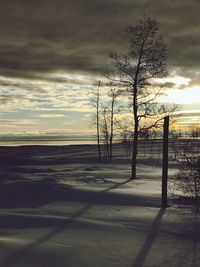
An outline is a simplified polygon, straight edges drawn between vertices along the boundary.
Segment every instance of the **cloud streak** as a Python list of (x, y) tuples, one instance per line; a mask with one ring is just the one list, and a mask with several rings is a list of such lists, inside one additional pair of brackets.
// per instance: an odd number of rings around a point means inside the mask
[[(161, 0), (44, 0), (36, 0), (32, 1), (22, 0), (0, 1), (0, 108), (1, 124), (5, 128), (26, 126), (38, 131), (44, 131), (53, 128), (51, 124), (56, 118), (60, 124), (56, 126), (63, 131), (71, 131), (82, 127), (83, 132), (88, 130), (89, 117), (92, 111), (89, 102), (88, 93), (97, 81), (102, 80), (104, 74), (109, 66), (109, 56), (111, 51), (121, 51), (125, 49), (126, 34), (125, 30), (128, 24), (133, 24), (145, 14), (158, 18), (161, 32), (167, 44), (169, 52), (169, 58), (168, 62), (170, 78), (157, 82), (167, 94), (173, 91), (177, 92), (176, 98), (180, 100), (179, 93), (180, 89), (188, 91), (189, 87), (200, 87), (200, 70), (199, 53), (200, 33), (199, 0), (183, 0), (179, 1), (169, 0), (163, 1), (161, 6)], [(65, 129), (66, 125), (71, 125), (71, 128)], [(103, 91), (102, 98), (106, 98)], [(167, 99), (163, 95), (163, 102)], [(192, 92), (198, 91), (193, 88)], [(185, 99), (187, 103), (188, 96)]]
[(199, 2), (195, 0), (188, 1), (184, 0), (176, 2), (171, 0), (167, 0), (160, 5), (160, 1), (156, 0), (133, 1), (125, 0), (78, 0), (74, 1), (70, 0), (41, 0), (31, 1), (21, 0), (12, 1), (8, 0), (0, 2), (0, 63), (1, 73), (8, 76), (33, 77), (37, 74), (43, 72), (48, 72), (54, 70), (65, 70), (96, 72), (102, 73), (105, 69), (105, 64), (107, 61), (110, 51), (117, 50), (121, 50), (124, 45), (125, 31), (127, 25), (133, 23), (145, 13), (158, 17), (161, 25), (161, 30), (164, 35), (169, 47), (169, 59), (170, 65), (181, 67), (199, 68), (199, 59), (198, 61), (200, 34), (199, 26), (200, 24), (198, 10)]

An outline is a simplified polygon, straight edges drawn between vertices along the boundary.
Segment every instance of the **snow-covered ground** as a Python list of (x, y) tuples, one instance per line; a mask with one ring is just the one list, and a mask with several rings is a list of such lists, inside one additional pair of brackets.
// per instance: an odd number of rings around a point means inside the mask
[[(166, 209), (160, 209), (161, 177), (161, 168), (154, 163), (150, 164), (138, 163), (138, 180), (130, 181), (130, 163), (122, 159), (114, 160), (112, 164), (98, 164), (91, 147), (79, 146), (61, 148), (15, 148), (3, 149), (6, 162), (2, 163), (1, 173), (0, 204), (0, 267), (77, 267), (81, 266), (86, 267), (142, 267), (200, 267), (200, 224), (199, 215), (192, 212), (189, 207), (179, 206), (172, 204)], [(170, 169), (170, 176), (174, 173), (176, 169)]]

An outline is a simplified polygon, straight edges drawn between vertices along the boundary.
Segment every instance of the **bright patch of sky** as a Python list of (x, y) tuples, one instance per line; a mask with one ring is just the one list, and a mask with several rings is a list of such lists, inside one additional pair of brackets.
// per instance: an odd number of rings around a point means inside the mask
[[(92, 115), (94, 111), (90, 104), (90, 93), (95, 83), (101, 78), (100, 76), (92, 77), (86, 74), (79, 74), (59, 72), (49, 74), (42, 79), (29, 80), (27, 79), (0, 77), (1, 84), (0, 91), (0, 120), (2, 133), (47, 133), (92, 133), (91, 125)], [(176, 75), (156, 81), (161, 84), (170, 84), (170, 88), (165, 88), (164, 93), (160, 98), (160, 102), (169, 103), (175, 103), (179, 105), (181, 116), (179, 119), (180, 124), (187, 121), (189, 125), (190, 123), (197, 122), (200, 110), (200, 87), (196, 86), (190, 86), (191, 79)], [(103, 102), (108, 102), (106, 95), (105, 88), (101, 88)], [(120, 102), (121, 104), (125, 102), (124, 95)], [(191, 114), (185, 118), (183, 112)]]
[(174, 90), (169, 89), (165, 96), (161, 96), (160, 99), (161, 102), (175, 103), (181, 105), (191, 103), (189, 104), (199, 103), (200, 105), (200, 87), (187, 87), (181, 90), (179, 89), (172, 89)]
[(90, 117), (89, 115), (92, 111), (89, 102), (89, 96), (88, 94), (92, 87), (94, 81), (91, 81), (89, 76), (79, 75), (66, 75), (54, 73), (49, 81), (43, 80), (35, 80), (33, 81), (25, 79), (0, 77), (1, 82), (0, 93), (0, 115), (1, 131), (4, 133), (10, 133), (14, 131), (19, 133), (23, 132), (53, 132), (51, 131), (69, 133), (75, 131), (81, 133), (89, 132), (89, 123)]

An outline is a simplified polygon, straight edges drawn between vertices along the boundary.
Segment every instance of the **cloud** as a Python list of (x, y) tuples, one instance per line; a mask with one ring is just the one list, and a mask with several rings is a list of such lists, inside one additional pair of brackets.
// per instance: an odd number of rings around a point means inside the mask
[(32, 2), (24, 0), (9, 0), (0, 2), (0, 65), (1, 73), (8, 76), (35, 77), (38, 73), (58, 70), (83, 71), (101, 73), (105, 71), (105, 64), (111, 51), (116, 50), (120, 50), (124, 47), (125, 33), (124, 29), (129, 25), (133, 23), (145, 13), (159, 18), (161, 31), (164, 35), (169, 48), (169, 62), (170, 66), (199, 68), (199, 43), (200, 39), (198, 5), (199, 7), (199, 0), (184, 0), (176, 2), (171, 0), (166, 0), (160, 6), (160, 1), (156, 0), (137, 0), (133, 1), (111, 0), (55, 0), (37, 0)]
[(200, 117), (200, 111), (198, 108), (197, 110), (193, 110), (179, 111), (175, 112), (174, 114), (175, 118), (176, 116), (179, 117), (183, 118), (190, 117)]
[(65, 115), (63, 114), (39, 114), (38, 117), (41, 118), (56, 119), (65, 117)]
[(48, 99), (44, 99), (39, 97), (35, 97), (35, 96), (30, 94), (28, 97), (27, 94), (17, 93), (18, 92), (14, 93), (12, 92), (9, 94), (0, 94), (0, 108), (1, 112), (10, 111), (15, 111), (23, 109), (28, 109), (34, 108), (39, 105), (43, 105), (49, 103), (50, 100)]
[(8, 127), (26, 125), (30, 125), (34, 124), (38, 122), (38, 120), (21, 119), (17, 120), (11, 119), (0, 119), (0, 124), (4, 126), (5, 124)]
[[(0, 109), (5, 118), (9, 118), (11, 112), (21, 115), (21, 121), (25, 123), (25, 116), (32, 117), (27, 119), (33, 121), (36, 116), (43, 122), (45, 118), (45, 123), (49, 123), (48, 128), (52, 128), (50, 122), (53, 117), (68, 124), (72, 122), (64, 120), (68, 113), (72, 118), (74, 124), (73, 129), (79, 129), (82, 122), (78, 117), (91, 114), (92, 110), (89, 106), (89, 98), (88, 93), (97, 81), (102, 80), (109, 63), (109, 56), (111, 51), (124, 51), (126, 39), (125, 27), (129, 24), (133, 24), (145, 14), (158, 18), (160, 25), (160, 30), (167, 44), (169, 53), (168, 67), (171, 78), (163, 80), (160, 85), (167, 93), (173, 89), (186, 89), (200, 85), (200, 76), (199, 47), (200, 35), (199, 0), (183, 0), (179, 1), (169, 0), (163, 1), (161, 6), (161, 0), (46, 0), (36, 0), (32, 1), (22, 0), (0, 1)], [(32, 128), (41, 127), (33, 131), (44, 130), (48, 126), (30, 124)], [(13, 116), (13, 125), (19, 125)], [(178, 90), (177, 99), (181, 99)], [(106, 99), (102, 92), (102, 100)], [(62, 129), (62, 124), (57, 127)], [(177, 76), (181, 78), (178, 82)], [(6, 125), (4, 120), (2, 125)]]
[(28, 80), (23, 80), (15, 79), (15, 80), (2, 77), (1, 79), (0, 77), (0, 88), (11, 89), (16, 88), (14, 89), (19, 88), (24, 91), (29, 91), (37, 93), (47, 93), (47, 90), (46, 90), (40, 86), (42, 85), (38, 85), (38, 83), (34, 81), (34, 84), (32, 81)]

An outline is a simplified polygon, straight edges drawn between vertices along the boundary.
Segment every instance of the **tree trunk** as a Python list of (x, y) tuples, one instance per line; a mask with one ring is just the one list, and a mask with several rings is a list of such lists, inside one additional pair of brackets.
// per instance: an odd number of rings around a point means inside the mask
[(138, 138), (138, 121), (135, 122), (134, 133), (133, 145), (132, 152), (132, 172), (131, 179), (136, 179), (136, 172), (137, 158), (137, 154)]
[(107, 122), (106, 113), (105, 109), (103, 113), (104, 123), (104, 139), (106, 153), (105, 151), (106, 158), (106, 162), (107, 162), (107, 158), (110, 158), (110, 154), (109, 147), (110, 149), (109, 144), (109, 138), (108, 129)]
[(101, 155), (100, 142), (100, 137), (98, 128), (100, 127), (97, 127), (98, 134), (97, 135), (98, 151), (99, 158), (99, 162), (101, 162)]
[(163, 144), (163, 158), (162, 175), (162, 208), (166, 208), (167, 206), (167, 196), (168, 172), (168, 144), (169, 126), (169, 116), (166, 116), (164, 119), (164, 127)]
[[(135, 78), (135, 83), (133, 89), (133, 106), (134, 124), (134, 135), (133, 142), (132, 159), (132, 172), (131, 179), (136, 179), (136, 171), (137, 159), (137, 155), (138, 137), (138, 130), (139, 126), (138, 115), (137, 91), (137, 72)], [(141, 63), (138, 63), (138, 67), (139, 65)]]
[(112, 160), (112, 154), (113, 140), (113, 125), (114, 111), (114, 100), (112, 100), (111, 111), (111, 117), (110, 132), (110, 163)]
[(101, 162), (101, 155), (100, 142), (100, 137), (98, 133), (97, 138), (98, 148), (99, 162)]
[(99, 162), (101, 162), (101, 155), (100, 140), (100, 134), (99, 119), (99, 93), (100, 81), (99, 84), (97, 94), (96, 110), (96, 122), (97, 130), (96, 128), (97, 132), (97, 144), (98, 148)]

